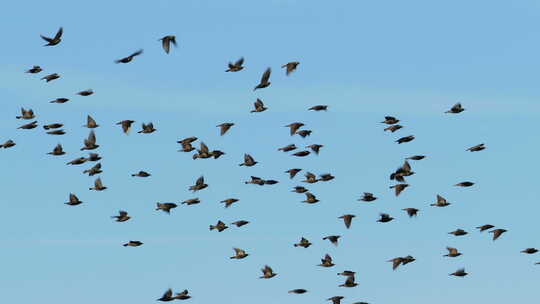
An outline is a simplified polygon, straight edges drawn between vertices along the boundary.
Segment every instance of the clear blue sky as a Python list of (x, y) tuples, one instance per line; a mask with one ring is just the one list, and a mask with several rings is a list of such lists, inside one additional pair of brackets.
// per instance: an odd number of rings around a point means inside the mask
[[(0, 288), (2, 303), (152, 303), (169, 287), (179, 291), (187, 287), (193, 297), (188, 303), (322, 303), (331, 296), (343, 295), (343, 303), (491, 303), (528, 302), (536, 299), (540, 256), (519, 253), (526, 247), (539, 247), (537, 217), (540, 211), (537, 175), (539, 99), (538, 80), (540, 43), (538, 37), (540, 4), (536, 1), (292, 1), (183, 1), (94, 1), (83, 4), (76, 1), (22, 2), (11, 1), (3, 6), (0, 20), (3, 30), (0, 88), (3, 109), (0, 114), (0, 142), (12, 138), (18, 145), (0, 152), (2, 175), (2, 211), (0, 215)], [(81, 174), (90, 165), (68, 166), (64, 163), (86, 154), (79, 151), (89, 130), (82, 127), (88, 113), (101, 125), (96, 131), (103, 167), (102, 180), (108, 189), (102, 192), (88, 191), (95, 178)], [(336, 180), (306, 186), (321, 200), (317, 205), (303, 205), (304, 195), (289, 192), (303, 176), (290, 181), (283, 171), (295, 167), (316, 173), (332, 172)], [(217, 160), (192, 160), (189, 153), (178, 153), (177, 139), (196, 135), (211, 147), (228, 153)], [(427, 159), (411, 163), (416, 174), (408, 179), (411, 187), (395, 198), (388, 175), (408, 156), (425, 153)], [(318, 157), (294, 158), (276, 149), (291, 143), (301, 146), (317, 143), (325, 145)], [(157, 133), (124, 135), (115, 123), (126, 118), (136, 121), (133, 132), (140, 130), (140, 123), (153, 121)], [(34, 109), (40, 128), (32, 130), (17, 130), (20, 106)], [(178, 202), (198, 196), (202, 204), (178, 207), (169, 215), (154, 210), (156, 202)], [(284, 124), (301, 121), (314, 133), (306, 139), (290, 136)], [(494, 243), (487, 232), (480, 234), (473, 227), (489, 223), (509, 231)], [(405, 128), (393, 134), (382, 132), (384, 115), (398, 116)], [(359, 286), (351, 288), (336, 287), (345, 280), (335, 274), (345, 269), (356, 270)], [(228, 223), (243, 218), (252, 224), (219, 232), (207, 230), (220, 219)], [(44, 47), (39, 35), (53, 36), (60, 25), (64, 27), (63, 41), (55, 47)], [(46, 136), (41, 124), (64, 122), (67, 135)], [(157, 39), (172, 33), (180, 44), (166, 56)], [(418, 260), (393, 272), (388, 259), (411, 254)], [(279, 180), (278, 185), (261, 187), (242, 183), (252, 175)], [(252, 92), (266, 67), (272, 67), (271, 87)], [(210, 187), (194, 195), (186, 190), (203, 173)], [(225, 73), (226, 63), (245, 56), (245, 69), (238, 73)], [(261, 266), (270, 264), (279, 275), (269, 280), (258, 280)], [(112, 62), (141, 48), (146, 52), (127, 65)], [(301, 61), (297, 71), (287, 78), (280, 66), (290, 61)], [(260, 163), (251, 168), (239, 167), (244, 153), (250, 153)], [(263, 113), (249, 114), (255, 99), (260, 97), (269, 109)], [(133, 219), (119, 224), (109, 218), (123, 208)], [(443, 258), (446, 246), (456, 247), (465, 254), (455, 259)], [(458, 100), (467, 110), (457, 116), (443, 113)], [(335, 268), (315, 267), (327, 252), (334, 258)], [(370, 205), (356, 201), (365, 190), (380, 198)], [(235, 246), (251, 254), (245, 260), (229, 260)], [(357, 215), (349, 231), (337, 217), (346, 213)], [(439, 193), (453, 204), (445, 208), (430, 207)], [(46, 155), (59, 141), (68, 153), (63, 157)], [(376, 223), (379, 211), (390, 213), (397, 219), (387, 224)], [(223, 122), (237, 123), (223, 138), (215, 126)], [(72, 191), (85, 203), (75, 207), (64, 205)], [(307, 249), (292, 247), (303, 235), (315, 244)], [(421, 210), (417, 219), (409, 219), (401, 209), (410, 206)], [(321, 238), (333, 234), (343, 235), (337, 248)], [(463, 279), (447, 275), (462, 266), (471, 274)], [(417, 140), (398, 146), (393, 140), (413, 133)], [(55, 71), (63, 77), (48, 84), (38, 79)], [(231, 196), (241, 199), (227, 210), (218, 202)], [(120, 245), (131, 239), (145, 242), (140, 248), (126, 248)], [(330, 105), (327, 113), (306, 110), (317, 103)], [(45, 71), (35, 76), (23, 73), (33, 65), (40, 65)], [(483, 142), (487, 150), (471, 154), (464, 149)], [(460, 227), (471, 233), (459, 238), (446, 234)], [(145, 180), (129, 175), (142, 169), (153, 175)], [(472, 188), (456, 188), (453, 184), (467, 180), (477, 183)], [(82, 98), (74, 93), (91, 87), (96, 94)], [(63, 105), (47, 103), (60, 96), (72, 99)], [(304, 295), (286, 294), (295, 287), (310, 290)]]

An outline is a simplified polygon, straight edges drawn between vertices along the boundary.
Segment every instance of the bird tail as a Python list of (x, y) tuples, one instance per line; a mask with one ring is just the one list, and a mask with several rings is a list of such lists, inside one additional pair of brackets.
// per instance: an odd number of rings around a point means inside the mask
[(213, 225), (210, 225), (209, 228), (209, 230), (213, 230), (217, 228)]

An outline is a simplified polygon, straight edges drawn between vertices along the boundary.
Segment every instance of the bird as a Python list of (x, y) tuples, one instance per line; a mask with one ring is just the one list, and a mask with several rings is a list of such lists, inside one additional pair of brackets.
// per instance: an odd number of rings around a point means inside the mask
[(248, 256), (249, 255), (245, 250), (238, 248), (233, 248), (233, 249), (235, 252), (235, 256), (230, 257), (230, 259), (242, 259)]
[(341, 296), (334, 296), (332, 297), (327, 299), (327, 301), (332, 301), (333, 304), (341, 304), (341, 300), (345, 297)]
[(209, 227), (210, 230), (214, 230), (214, 229), (218, 231), (218, 232), (222, 232), (224, 230), (228, 228), (225, 223), (220, 220), (219, 220), (216, 225), (210, 225)]
[(69, 201), (64, 204), (66, 204), (71, 206), (75, 206), (80, 204), (84, 202), (80, 201), (76, 195), (72, 193), (70, 193), (69, 196)]
[(284, 172), (287, 173), (288, 173), (291, 180), (292, 179), (296, 176), (297, 172), (298, 173), (303, 169), (296, 168), (292, 168), (294, 169), (290, 169)]
[(88, 173), (89, 176), (92, 176), (97, 174), (102, 173), (101, 167), (101, 163), (98, 163), (91, 168), (83, 171), (83, 175), (84, 174)]
[(436, 197), (436, 203), (430, 204), (430, 206), (443, 207), (449, 206), (452, 203), (447, 202), (447, 200), (441, 196), (437, 194)]
[(490, 224), (486, 224), (484, 225), (483, 225), (475, 228), (479, 229), (480, 232), (482, 232), (489, 229), (496, 227)]
[(245, 225), (249, 224), (249, 221), (243, 220), (239, 220), (231, 223), (232, 225), (236, 225), (237, 227), (241, 227)]
[(168, 289), (162, 296), (162, 297), (156, 300), (161, 301), (170, 301), (174, 300), (174, 299), (172, 295), (173, 294), (172, 289)]
[(156, 211), (161, 210), (167, 213), (168, 214), (170, 214), (170, 211), (178, 206), (176, 205), (178, 204), (167, 202), (169, 203), (158, 203), (160, 202), (156, 203)]
[(128, 216), (128, 212), (121, 210), (119, 212), (119, 215), (115, 216), (111, 216), (111, 218), (115, 218), (116, 220), (116, 222), (124, 222), (130, 219), (132, 217)]
[(301, 136), (303, 138), (304, 138), (311, 135), (312, 131), (310, 130), (300, 130), (295, 133), (296, 134), (297, 134)]
[(43, 125), (43, 127), (45, 130), (54, 129), (60, 128), (64, 126), (63, 124), (59, 123), (53, 123), (51, 124)]
[(93, 190), (100, 191), (107, 189), (107, 187), (103, 186), (101, 179), (102, 178), (97, 178), (94, 183), (94, 187), (89, 188), (89, 190)]
[(283, 127), (288, 127), (290, 130), (290, 135), (293, 136), (296, 132), (297, 130), (303, 126), (304, 126), (304, 123), (298, 122), (293, 122)]
[(33, 129), (37, 127), (37, 121), (34, 121), (20, 126), (16, 129)]
[(254, 159), (251, 155), (247, 154), (244, 154), (244, 162), (238, 165), (241, 166), (245, 166), (249, 167), (253, 166), (258, 163), (258, 162), (254, 160)]
[(462, 112), (466, 109), (462, 108), (462, 107), (461, 103), (456, 103), (456, 104), (452, 106), (450, 110), (449, 110), (444, 113), (448, 113), (457, 114)]
[(53, 46), (58, 44), (61, 42), (61, 38), (63, 33), (63, 27), (60, 27), (55, 36), (53, 37), (55, 38), (51, 38), (41, 35), (40, 36), (41, 38), (47, 42), (47, 44), (43, 46)]
[(242, 57), (235, 62), (234, 63), (230, 62), (228, 64), (228, 69), (224, 72), (237, 72), (243, 69), (244, 67), (242, 66), (244, 62), (244, 57)]
[(161, 38), (158, 40), (162, 41), (162, 47), (166, 54), (169, 54), (171, 42), (176, 48), (177, 44), (176, 41), (176, 37), (173, 35), (168, 35)]
[(354, 274), (352, 275), (347, 276), (347, 278), (344, 284), (339, 285), (339, 287), (354, 287), (358, 285), (355, 281), (355, 277)]
[(60, 78), (60, 75), (56, 73), (52, 73), (54, 74), (50, 74), (45, 76), (40, 79), (42, 80), (46, 80), (46, 82), (49, 82), (56, 79)]
[(317, 155), (319, 154), (320, 148), (324, 147), (324, 145), (318, 144), (313, 144), (305, 147), (308, 148), (309, 148)]
[(324, 173), (324, 174), (319, 175), (319, 179), (317, 180), (322, 181), (329, 181), (334, 179), (335, 178), (332, 174), (328, 173)]
[(151, 176), (151, 174), (145, 171), (140, 171), (136, 173), (131, 175), (133, 177), (147, 177)]
[(392, 269), (395, 270), (403, 263), (403, 257), (397, 257), (387, 261), (388, 262), (392, 262)]
[(268, 109), (265, 107), (263, 101), (258, 98), (254, 104), (254, 110), (251, 110), (251, 113), (258, 112), (262, 112)]
[(398, 130), (402, 128), (403, 128), (403, 126), (396, 124), (395, 125), (391, 125), (383, 130), (385, 131), (389, 131), (393, 133)]
[(331, 267), (335, 265), (332, 261), (332, 257), (328, 254), (326, 254), (321, 260), (321, 264), (317, 265), (319, 266), (324, 267)]
[(302, 201), (302, 202), (310, 204), (314, 204), (320, 201), (316, 198), (316, 196), (309, 192), (307, 192), (305, 193), (306, 197), (306, 200)]
[(405, 208), (401, 210), (408, 212), (407, 213), (410, 218), (417, 216), (417, 213), (419, 210), (415, 208)]
[(204, 181), (204, 177), (202, 176), (196, 180), (195, 185), (189, 187), (189, 191), (190, 190), (194, 192), (201, 190), (209, 186), (207, 185), (209, 184), (205, 184)]
[(373, 194), (368, 192), (364, 192), (361, 198), (357, 200), (367, 202), (371, 202), (377, 199)]
[(142, 130), (137, 132), (139, 133), (147, 134), (152, 133), (157, 130), (154, 127), (152, 122), (148, 123), (149, 124), (142, 123)]
[(204, 159), (211, 158), (212, 156), (212, 154), (209, 149), (207, 145), (203, 142), (201, 142), (200, 145), (200, 149), (198, 149), (196, 154), (192, 155), (194, 160), (198, 158)]
[(63, 130), (61, 129), (59, 130), (54, 130), (46, 132), (46, 134), (53, 135), (63, 135), (67, 133)]
[(123, 244), (124, 247), (137, 247), (142, 245), (145, 244), (139, 241), (133, 241), (131, 240), (127, 243)]
[(503, 233), (507, 232), (507, 230), (503, 229), (494, 229), (496, 230), (489, 231), (489, 233), (493, 233), (493, 241), (497, 240)]
[(473, 182), (465, 181), (466, 182), (461, 182), (457, 184), (453, 185), (455, 186), (464, 187), (469, 187), (475, 184)]
[(406, 189), (409, 185), (410, 184), (397, 184), (389, 187), (395, 189), (395, 195), (396, 197), (399, 196), (402, 191)]
[(324, 237), (323, 236), (323, 240), (328, 240), (333, 244), (336, 246), (338, 246), (338, 241), (341, 236), (339, 235), (332, 235)]
[(226, 199), (221, 201), (220, 202), (225, 204), (225, 208), (229, 208), (232, 204), (239, 201), (238, 199), (234, 198), (228, 198), (230, 199)]
[(65, 153), (61, 144), (57, 144), (54, 148), (52, 152), (48, 152), (47, 154), (57, 156), (64, 155)]
[(12, 140), (11, 139), (6, 141), (2, 144), (0, 144), (0, 148), (4, 148), (5, 149), (15, 146), (17, 144)]
[(539, 251), (538, 249), (534, 248), (529, 248), (522, 250), (521, 253), (529, 254), (533, 254)]
[(466, 270), (464, 268), (460, 268), (462, 269), (459, 269), (453, 273), (449, 274), (451, 276), (463, 277), (467, 275), (468, 275), (468, 273), (464, 271)]
[(308, 192), (309, 190), (304, 187), (300, 186), (295, 186), (291, 192), (302, 193)]
[(385, 116), (385, 120), (380, 123), (382, 123), (390, 125), (396, 124), (401, 120), (399, 120), (392, 116)]
[(384, 223), (392, 221), (394, 218), (392, 217), (388, 214), (384, 213), (380, 213), (380, 219), (376, 221), (379, 222)]
[(262, 178), (254, 176), (251, 176), (251, 180), (250, 181), (246, 181), (245, 184), (253, 184), (262, 186), (266, 183), (265, 182)]
[(232, 123), (222, 123), (222, 124), (215, 126), (220, 128), (220, 134), (221, 136), (225, 135), (230, 128), (236, 124)]
[(346, 214), (339, 217), (337, 218), (343, 219), (345, 225), (347, 229), (349, 229), (351, 225), (352, 221), (353, 218), (357, 216), (350, 214)]
[(86, 125), (85, 125), (82, 127), (92, 128), (90, 129), (95, 128), (99, 127), (99, 126), (93, 118), (89, 115), (87, 115), (87, 121)]
[(77, 158), (65, 164), (70, 165), (79, 165), (84, 163), (89, 160), (88, 159), (84, 157), (81, 157)]
[(302, 294), (307, 292), (307, 290), (305, 289), (292, 289), (294, 290), (289, 290), (288, 293), (297, 294)]
[(116, 62), (114, 63), (128, 63), (132, 61), (134, 57), (141, 55), (143, 53), (143, 49), (141, 49), (128, 56), (114, 61)]
[(452, 234), (456, 236), (462, 236), (467, 234), (469, 233), (462, 229), (455, 229), (457, 230), (448, 233), (448, 234)]
[(189, 293), (187, 289), (186, 289), (179, 293), (175, 293), (177, 294), (172, 298), (175, 299), (182, 300), (186, 300), (192, 297), (187, 294)]
[(314, 106), (308, 109), (308, 110), (319, 111), (327, 111), (328, 105), (317, 105), (315, 106)]
[(297, 66), (301, 63), (297, 61), (293, 61), (295, 62), (290, 62), (284, 65), (282, 65), (282, 68), (286, 68), (286, 74), (288, 77), (290, 73), (294, 72), (297, 68)]
[(16, 119), (22, 119), (27, 120), (35, 118), (35, 115), (32, 109), (29, 109), (27, 110), (23, 108), (21, 108), (21, 114), (20, 116), (16, 116)]
[(277, 275), (277, 273), (274, 273), (271, 267), (267, 265), (265, 265), (261, 270), (261, 272), (264, 274), (259, 278), (267, 279), (271, 278)]
[(115, 124), (120, 125), (121, 125), (122, 129), (125, 134), (128, 134), (131, 128), (131, 125), (136, 121), (130, 120), (124, 120), (117, 123)]
[(316, 177), (316, 175), (310, 172), (306, 172), (305, 175), (306, 179), (301, 182), (311, 183), (315, 183), (319, 181)]
[(83, 147), (79, 150), (91, 150), (95, 149), (99, 147), (100, 146), (96, 144), (96, 138), (95, 133), (92, 129), (89, 134), (87, 139), (84, 140), (84, 147)]
[(49, 102), (52, 103), (59, 103), (59, 104), (68, 102), (70, 100), (67, 98), (57, 98)]
[(466, 150), (466, 151), (475, 152), (483, 150), (486, 148), (484, 143), (482, 143), (471, 147)]
[(189, 199), (182, 202), (181, 204), (185, 204), (189, 206), (190, 205), (199, 204), (201, 202), (199, 198), (191, 198), (193, 199)]
[(295, 247), (300, 247), (307, 248), (313, 244), (307, 239), (303, 237), (301, 237), (301, 241), (300, 239), (299, 243), (295, 243), (294, 246)]
[(449, 247), (446, 247), (446, 249), (447, 249), (449, 253), (443, 256), (450, 257), (457, 257), (463, 254), (461, 252), (460, 254), (456, 248)]
[(41, 72), (42, 71), (44, 70), (38, 65), (34, 65), (32, 68), (27, 70), (26, 73), (36, 74)]
[(89, 153), (88, 161), (98, 161), (102, 159), (101, 156), (100, 157), (98, 153)]
[(278, 151), (288, 152), (294, 150), (298, 148), (294, 145), (296, 144), (289, 144), (289, 145), (279, 148), (278, 147)]
[(305, 151), (300, 151), (292, 154), (292, 156), (300, 157), (304, 157), (310, 154), (310, 151), (304, 150)]
[(77, 93), (77, 95), (84, 96), (89, 96), (95, 93), (93, 91), (92, 89), (86, 89), (88, 90), (84, 90)]
[(271, 73), (271, 69), (272, 68), (268, 67), (263, 74), (261, 78), (260, 83), (252, 90), (254, 91), (258, 89), (266, 88), (266, 87), (270, 86), (271, 82), (269, 82), (269, 80)]
[(412, 135), (408, 136), (402, 137), (395, 141), (399, 144), (409, 142), (415, 139), (416, 138)]

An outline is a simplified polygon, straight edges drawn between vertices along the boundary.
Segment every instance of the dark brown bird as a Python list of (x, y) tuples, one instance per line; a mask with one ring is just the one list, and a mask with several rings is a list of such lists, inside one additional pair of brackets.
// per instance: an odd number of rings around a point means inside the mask
[(185, 138), (179, 141), (177, 141), (177, 143), (184, 144), (190, 144), (199, 139), (196, 137), (188, 137), (186, 138)]
[(284, 126), (290, 128), (290, 135), (293, 136), (296, 132), (297, 130), (303, 126), (304, 126), (304, 123), (299, 122), (295, 122)]
[(161, 38), (158, 40), (162, 41), (162, 47), (165, 52), (165, 53), (169, 54), (171, 42), (176, 48), (177, 44), (176, 41), (176, 37), (173, 35), (168, 35)]
[(65, 103), (70, 100), (67, 98), (57, 98), (54, 100), (50, 101), (50, 103), (58, 103), (60, 104)]
[(291, 192), (302, 193), (308, 192), (309, 190), (304, 187), (300, 186), (295, 186)]
[(405, 265), (409, 263), (414, 262), (416, 259), (413, 257), (409, 255), (407, 256), (402, 258), (403, 260), (402, 259), (402, 264)]
[(306, 179), (301, 182), (311, 183), (315, 183), (318, 182), (318, 178), (317, 180), (316, 175), (310, 172), (307, 172), (305, 175)]
[(318, 177), (321, 177), (317, 180), (322, 181), (329, 181), (334, 179), (335, 178), (332, 174), (328, 173), (324, 173), (326, 174), (322, 174)]
[(254, 88), (254, 91), (258, 89), (260, 89), (268, 87), (271, 83), (269, 80), (271, 73), (271, 69), (270, 67), (266, 69), (261, 78), (261, 80), (259, 84)]
[(300, 157), (304, 157), (310, 154), (310, 151), (304, 150), (305, 151), (301, 151), (291, 154), (294, 156)]
[(151, 174), (147, 172), (143, 171), (140, 171), (136, 173), (131, 175), (133, 177), (147, 177), (151, 176)]
[(238, 199), (234, 198), (231, 198), (223, 200), (220, 202), (225, 204), (225, 208), (228, 208), (233, 204), (239, 201)]
[(398, 130), (402, 128), (403, 128), (403, 126), (396, 124), (394, 125), (392, 125), (384, 129), (384, 131), (391, 131), (393, 133)]
[(463, 277), (467, 275), (469, 273), (465, 272), (465, 269), (464, 268), (460, 268), (462, 269), (459, 269), (453, 273), (449, 274), (451, 276)]
[(63, 127), (63, 124), (59, 123), (51, 123), (53, 124), (48, 124), (43, 126), (44, 129), (47, 130), (51, 129), (55, 129)]
[(421, 155), (417, 155), (409, 157), (408, 157), (405, 159), (412, 160), (421, 160), (425, 158), (427, 156)]
[(294, 145), (296, 144), (290, 144), (286, 146), (278, 149), (278, 151), (288, 152), (294, 150), (298, 148)]
[(73, 160), (67, 163), (67, 165), (79, 165), (84, 163), (89, 160), (88, 159), (84, 157), (80, 157), (78, 158)]
[(303, 294), (307, 292), (307, 290), (305, 289), (292, 289), (294, 290), (289, 290), (288, 293), (297, 294)]
[(278, 183), (278, 181), (270, 179), (268, 180), (264, 180), (264, 184), (269, 185), (273, 185)]
[(193, 198), (182, 202), (181, 204), (185, 204), (189, 206), (190, 205), (198, 204), (200, 203), (200, 199), (198, 198)]
[(95, 93), (93, 91), (92, 89), (86, 89), (88, 90), (84, 90), (77, 93), (77, 95), (84, 96), (89, 96)]
[(101, 166), (101, 165), (102, 164), (98, 163), (91, 168), (83, 171), (83, 174), (88, 174), (90, 176), (94, 176), (94, 175), (102, 173)]
[(380, 123), (384, 123), (390, 125), (395, 124), (399, 122), (399, 120), (392, 116), (385, 116), (385, 120)]
[(80, 201), (76, 195), (72, 193), (70, 193), (69, 197), (69, 201), (64, 204), (66, 204), (71, 206), (75, 206), (80, 204), (84, 202)]
[(64, 28), (60, 27), (55, 36), (53, 37), (55, 38), (51, 38), (41, 35), (40, 36), (43, 40), (47, 41), (47, 44), (43, 46), (53, 46), (58, 44), (61, 42), (61, 38), (63, 33), (63, 29)]
[(430, 206), (443, 207), (449, 206), (452, 203), (447, 202), (447, 200), (441, 196), (437, 194), (436, 197), (436, 203), (430, 204)]
[(33, 121), (33, 122), (22, 125), (16, 129), (33, 129), (37, 127), (37, 121)]
[(489, 229), (496, 227), (494, 226), (489, 224), (485, 224), (487, 225), (483, 225), (478, 227), (475, 227), (481, 231), (479, 232), (482, 232)]
[(132, 217), (128, 216), (128, 212), (121, 210), (119, 212), (119, 215), (115, 216), (111, 216), (111, 218), (116, 218), (116, 221), (119, 222), (124, 222), (130, 219)]
[(446, 113), (451, 113), (455, 114), (463, 112), (465, 110), (460, 103), (455, 103), (457, 104), (453, 105), (451, 109), (445, 112)]
[(134, 57), (141, 55), (143, 53), (143, 49), (141, 49), (128, 56), (114, 61), (116, 62), (114, 63), (128, 63), (132, 61)]
[(333, 296), (335, 297), (328, 298), (327, 301), (332, 301), (333, 304), (341, 304), (341, 300), (345, 297), (341, 296)]
[(339, 217), (337, 218), (343, 219), (345, 226), (348, 230), (350, 228), (352, 221), (353, 218), (357, 216), (350, 214), (346, 214)]
[(457, 257), (463, 254), (461, 252), (460, 254), (456, 248), (449, 247), (446, 247), (446, 249), (447, 249), (449, 253), (443, 256), (448, 257)]
[(64, 155), (65, 153), (61, 144), (57, 144), (54, 148), (52, 152), (48, 152), (47, 154), (57, 156)]
[(310, 204), (314, 204), (320, 201), (316, 198), (316, 196), (309, 192), (307, 192), (305, 193), (306, 197), (306, 200), (302, 201), (302, 202)]
[(137, 132), (140, 133), (147, 134), (152, 133), (157, 130), (154, 127), (152, 122), (151, 122), (147, 124), (142, 123), (142, 130)]
[(333, 244), (336, 246), (338, 246), (338, 241), (341, 236), (339, 235), (333, 235), (329, 236), (323, 237), (323, 240), (328, 240)]
[(310, 241), (303, 237), (301, 237), (301, 239), (299, 243), (294, 244), (294, 247), (300, 247), (307, 248), (313, 244)]
[(224, 72), (237, 72), (243, 69), (244, 67), (242, 66), (244, 62), (244, 58), (242, 57), (235, 62), (236, 63), (229, 62), (228, 65), (228, 69)]
[(455, 229), (457, 230), (448, 233), (448, 234), (452, 234), (456, 236), (462, 236), (467, 234), (469, 233), (461, 229)]
[(402, 209), (402, 210), (407, 212), (408, 216), (412, 218), (413, 217), (417, 216), (417, 213), (419, 210), (415, 208), (404, 208), (406, 209)]
[(218, 159), (220, 156), (225, 154), (225, 153), (219, 150), (212, 150), (214, 151), (210, 152), (211, 156), (215, 159)]
[(344, 284), (339, 285), (339, 287), (354, 287), (358, 285), (355, 281), (355, 276), (353, 275), (349, 275), (346, 280)]
[(486, 148), (484, 144), (482, 143), (483, 144), (479, 144), (474, 146), (467, 149), (466, 151), (475, 152), (483, 150)]
[(318, 144), (311, 144), (313, 145), (306, 146), (306, 148), (310, 148), (314, 153), (318, 155), (320, 150), (320, 148), (324, 147), (324, 145)]
[(16, 145), (16, 143), (15, 142), (11, 140), (8, 140), (2, 144), (0, 144), (0, 148), (4, 148), (4, 149), (12, 147)]
[(294, 72), (297, 68), (297, 67), (300, 63), (301, 62), (293, 61), (295, 62), (290, 62), (282, 66), (282, 68), (286, 68), (286, 74), (288, 77), (290, 73)]
[(46, 82), (49, 82), (56, 79), (60, 78), (60, 75), (56, 73), (52, 73), (54, 74), (50, 74), (45, 76), (40, 79), (42, 80), (46, 80)]
[(358, 200), (360, 201), (371, 202), (377, 199), (377, 197), (375, 197), (372, 193), (364, 192), (362, 197)]
[(392, 262), (392, 269), (395, 270), (404, 262), (404, 258), (402, 257), (397, 257), (387, 261), (388, 262)]
[(119, 122), (118, 121), (117, 125), (121, 125), (122, 129), (125, 134), (128, 134), (130, 130), (132, 125), (135, 121), (131, 120), (124, 120)]
[(88, 160), (91, 161), (98, 161), (102, 159), (100, 155), (97, 153), (89, 153), (89, 155)]
[(295, 133), (299, 135), (303, 138), (304, 138), (311, 135), (312, 131), (310, 130), (300, 130)]
[(235, 255), (229, 258), (232, 259), (242, 259), (248, 256), (249, 255), (245, 250), (238, 248), (233, 248), (234, 252), (235, 250)]
[(232, 225), (236, 225), (237, 227), (241, 227), (245, 225), (249, 224), (249, 221), (241, 220), (237, 221), (231, 223)]
[(87, 121), (86, 125), (82, 126), (84, 127), (91, 128), (95, 128), (99, 127), (99, 126), (93, 118), (89, 115), (87, 115)]
[(127, 246), (133, 247), (137, 247), (143, 245), (143, 243), (139, 241), (133, 241), (131, 240), (127, 243), (123, 244), (124, 247), (129, 247)]
[(222, 124), (215, 126), (220, 128), (220, 134), (221, 136), (225, 135), (230, 128), (236, 124), (232, 123), (222, 123)]
[(254, 160), (254, 159), (251, 155), (247, 154), (244, 154), (244, 162), (238, 165), (241, 166), (245, 166), (249, 167), (253, 166), (258, 163), (258, 162)]
[(198, 158), (204, 159), (213, 157), (212, 156), (212, 154), (209, 149), (207, 145), (203, 142), (201, 142), (200, 145), (200, 149), (197, 150), (197, 154), (194, 154), (193, 157), (194, 160)]
[(462, 182), (454, 185), (454, 186), (465, 187), (469, 187), (475, 184), (473, 182), (465, 181), (466, 182)]
[(46, 132), (47, 134), (52, 135), (63, 135), (67, 133), (63, 130), (61, 129), (59, 130), (54, 130)]
[(393, 186), (390, 186), (390, 188), (394, 188), (395, 190), (395, 196), (400, 196), (398, 195), (410, 185), (407, 184), (397, 184)]
[(168, 289), (163, 295), (161, 298), (157, 299), (159, 301), (170, 301), (174, 300), (173, 296), (171, 295), (173, 294), (172, 289)]
[(245, 184), (253, 184), (263, 186), (265, 183), (265, 181), (259, 177), (253, 176), (251, 176), (251, 180), (250, 181), (246, 181)]
[(395, 141), (399, 144), (400, 144), (404, 143), (409, 142), (415, 139), (416, 138), (412, 135), (408, 136), (406, 136), (398, 139), (398, 140)]
[(177, 204), (175, 203), (165, 202), (167, 203), (158, 203), (160, 202), (156, 203), (156, 209), (154, 210), (158, 211), (161, 210), (169, 214), (171, 210), (177, 207)]
[(210, 230), (214, 230), (215, 229), (219, 231), (217, 232), (222, 232), (224, 230), (228, 228), (225, 224), (225, 223), (219, 220), (216, 225), (210, 225), (209, 227)]
[(388, 214), (384, 213), (380, 213), (380, 219), (376, 221), (379, 222), (384, 223), (392, 221), (394, 218), (392, 217)]
[(326, 267), (330, 267), (335, 266), (332, 261), (332, 257), (328, 254), (326, 254), (322, 260), (321, 258), (321, 264), (317, 265), (317, 266)]
[(93, 130), (91, 130), (87, 139), (84, 140), (84, 147), (83, 147), (79, 150), (91, 150), (95, 149), (99, 147), (100, 146), (96, 144), (96, 138), (95, 134)]
[(89, 190), (93, 190), (100, 191), (107, 189), (107, 187), (103, 186), (101, 179), (102, 178), (97, 178), (94, 183), (94, 187), (89, 188)]
[(533, 254), (539, 251), (537, 250), (539, 249), (533, 248), (528, 248), (523, 250), (522, 249), (521, 253), (529, 254)]
[(190, 152), (196, 149), (190, 144), (192, 143), (183, 143), (182, 145), (182, 149), (177, 151), (180, 152)]
[(267, 265), (265, 265), (261, 270), (263, 274), (260, 278), (267, 279), (271, 278), (277, 275), (277, 273), (274, 273), (271, 267)]
[(205, 177), (201, 176), (196, 181), (195, 185), (189, 187), (189, 190), (193, 191), (193, 192), (201, 190), (207, 187), (208, 187), (208, 185), (204, 183), (204, 178)]
[(287, 173), (288, 173), (291, 180), (292, 179), (296, 176), (297, 172), (298, 173), (303, 169), (296, 168), (292, 168), (294, 169), (290, 169), (284, 172)]
[(268, 109), (265, 107), (263, 101), (257, 98), (256, 102), (254, 104), (254, 110), (249, 111), (252, 113), (257, 112), (262, 112)]
[(35, 115), (32, 109), (29, 109), (27, 110), (23, 108), (21, 108), (21, 116), (16, 116), (16, 119), (23, 119), (27, 120), (35, 118)]
[(31, 69), (27, 70), (26, 73), (30, 73), (34, 74), (38, 73), (42, 71), (42, 68), (40, 66), (36, 65), (34, 65)]
[(318, 105), (314, 106), (308, 109), (308, 110), (319, 111), (327, 111), (328, 106), (326, 105)]
[(493, 241), (497, 240), (503, 233), (507, 232), (507, 230), (503, 229), (494, 229), (496, 230), (489, 231), (489, 233), (493, 233)]

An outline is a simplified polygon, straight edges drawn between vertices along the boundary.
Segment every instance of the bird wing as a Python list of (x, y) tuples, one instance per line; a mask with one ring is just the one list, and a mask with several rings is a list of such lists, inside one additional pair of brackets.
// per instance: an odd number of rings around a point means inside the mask
[(95, 187), (97, 188), (101, 188), (103, 186), (102, 183), (101, 179), (99, 178), (98, 177), (95, 181)]
[(268, 83), (269, 78), (271, 73), (271, 68), (269, 68), (271, 67), (267, 68), (265, 72), (263, 74), (261, 79), (261, 83)]
[(60, 27), (54, 38), (54, 40), (60, 39), (61, 35), (62, 37), (63, 31), (63, 27)]
[(204, 177), (203, 176), (199, 177), (196, 181), (196, 185), (200, 186), (204, 184)]
[(234, 64), (236, 67), (237, 65), (237, 67), (242, 65), (244, 61), (244, 57), (241, 57), (241, 58), (237, 60)]
[(130, 56), (130, 57), (134, 57), (139, 55), (143, 53), (143, 49), (141, 49), (137, 51), (131, 55)]
[(122, 218), (123, 217), (128, 215), (128, 212), (121, 210), (120, 209), (119, 214)]
[(164, 37), (162, 40), (162, 46), (165, 52), (168, 54), (170, 50), (170, 43), (171, 41), (169, 37)]
[(78, 199), (76, 195), (72, 193), (70, 193), (69, 197), (69, 201), (70, 203), (74, 203), (78, 202)]
[(92, 145), (96, 143), (96, 139), (95, 132), (92, 130), (89, 135), (88, 138), (88, 143), (90, 143)]
[(437, 204), (443, 204), (447, 202), (446, 199), (445, 200), (442, 196), (438, 195), (437, 196)]
[(89, 115), (87, 117), (87, 125), (90, 126), (94, 126), (96, 125), (96, 121)]
[(208, 147), (205, 143), (201, 142), (200, 145), (200, 151), (203, 153), (207, 153), (209, 152), (209, 148)]

